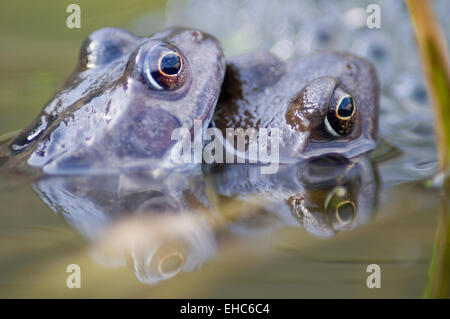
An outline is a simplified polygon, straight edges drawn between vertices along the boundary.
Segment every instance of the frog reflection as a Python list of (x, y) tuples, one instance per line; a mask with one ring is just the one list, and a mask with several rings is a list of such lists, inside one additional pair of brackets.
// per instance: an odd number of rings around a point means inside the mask
[(240, 233), (248, 234), (271, 230), (281, 226), (300, 226), (315, 236), (324, 237), (334, 236), (337, 232), (349, 230), (366, 223), (370, 220), (375, 206), (378, 190), (378, 181), (376, 171), (368, 156), (361, 157), (350, 160), (339, 155), (330, 155), (326, 157), (312, 158), (296, 165), (287, 165), (281, 166), (277, 174), (269, 175), (261, 174), (257, 165), (225, 165), (217, 169), (215, 173), (215, 183), (218, 193), (222, 195), (221, 199), (226, 202), (230, 197), (243, 202), (241, 217), (228, 226)]
[(74, 71), (57, 91), (33, 122), (10, 143), (0, 149), (3, 158), (11, 158), (5, 166), (13, 168), (25, 162), (30, 166), (40, 168), (46, 173), (57, 174), (116, 171), (131, 166), (175, 166), (170, 161), (168, 154), (174, 143), (171, 139), (172, 130), (181, 127), (191, 129), (195, 120), (201, 120), (207, 127), (212, 116), (224, 76), (225, 62), (221, 45), (214, 37), (200, 31), (180, 28), (170, 28), (147, 37), (138, 37), (124, 30), (115, 28), (105, 28), (94, 32), (86, 40), (81, 48), (78, 63)]
[[(94, 248), (94, 258), (100, 263), (108, 265), (123, 265), (128, 264), (140, 281), (151, 284), (171, 278), (183, 271), (193, 271), (217, 254), (218, 250), (248, 236), (271, 232), (278, 227), (287, 226), (303, 227), (313, 235), (329, 237), (340, 231), (351, 229), (369, 221), (375, 204), (377, 185), (374, 168), (367, 157), (350, 160), (337, 156), (323, 158), (316, 158), (294, 165), (283, 165), (277, 174), (269, 175), (262, 174), (258, 165), (225, 165), (220, 168), (215, 166), (210, 177), (220, 196), (216, 196), (213, 192), (206, 192), (204, 174), (200, 168), (189, 173), (174, 172), (156, 177), (151, 172), (137, 171), (133, 174), (97, 176), (43, 176), (35, 182), (35, 189), (43, 200), (55, 211), (61, 213), (70, 225), (87, 238)], [(229, 207), (226, 202), (235, 200), (244, 202), (238, 217), (231, 221), (220, 211)]]
[(96, 259), (100, 259), (101, 263), (116, 264), (122, 265), (126, 263), (140, 281), (147, 284), (155, 284), (163, 280), (169, 279), (182, 272), (190, 272), (198, 269), (216, 254), (218, 247), (218, 229), (212, 216), (196, 211), (183, 211), (179, 212), (167, 211), (163, 214), (149, 214), (130, 217), (112, 225), (102, 235), (95, 243), (94, 248)]
[(186, 174), (176, 173), (166, 174), (155, 178), (151, 172), (140, 171), (135, 174), (128, 174), (97, 176), (48, 176), (38, 179), (34, 184), (34, 188), (47, 205), (63, 216), (68, 223), (85, 237), (94, 247), (93, 256), (99, 263), (109, 265), (123, 265), (127, 263), (140, 281), (150, 284), (172, 277), (182, 271), (192, 271), (215, 254), (217, 247), (217, 235), (211, 206), (205, 194), (203, 176), (199, 168)]

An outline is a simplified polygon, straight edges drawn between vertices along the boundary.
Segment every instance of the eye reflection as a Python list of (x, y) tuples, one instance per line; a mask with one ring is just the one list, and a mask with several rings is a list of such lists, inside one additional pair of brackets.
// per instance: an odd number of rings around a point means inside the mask
[(182, 268), (184, 264), (184, 258), (182, 254), (178, 252), (174, 252), (172, 253), (167, 255), (161, 258), (159, 262), (159, 264), (158, 269), (161, 274), (168, 277), (171, 277), (178, 273)]
[(351, 199), (351, 195), (348, 191), (346, 187), (342, 186), (337, 186), (329, 193), (326, 199), (324, 204), (325, 208), (328, 212), (333, 214), (341, 226), (349, 225), (353, 220), (356, 214), (356, 207), (355, 203)]
[(349, 201), (343, 201), (337, 205), (335, 212), (336, 219), (343, 225), (347, 225), (347, 224), (351, 223), (355, 215), (355, 209), (356, 211), (355, 205), (353, 202)]

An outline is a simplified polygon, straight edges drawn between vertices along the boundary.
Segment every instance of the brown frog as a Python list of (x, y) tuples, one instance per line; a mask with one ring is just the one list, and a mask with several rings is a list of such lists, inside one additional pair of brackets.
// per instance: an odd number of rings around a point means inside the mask
[[(368, 151), (374, 148), (378, 129), (379, 86), (375, 69), (369, 62), (361, 58), (347, 53), (321, 52), (306, 57), (282, 61), (267, 51), (259, 50), (236, 57), (228, 65), (224, 83), (212, 124), (226, 136), (226, 128), (256, 129), (256, 133), (261, 128), (279, 129), (279, 157), (280, 163), (296, 162), (302, 159), (333, 153), (339, 153), (349, 158)], [(246, 147), (258, 139), (258, 134), (250, 134)]]

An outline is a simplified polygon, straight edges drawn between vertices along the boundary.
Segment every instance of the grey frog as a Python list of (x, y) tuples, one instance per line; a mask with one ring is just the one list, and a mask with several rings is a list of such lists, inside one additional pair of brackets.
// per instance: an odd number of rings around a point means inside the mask
[(113, 28), (105, 28), (92, 33), (85, 41), (80, 51), (79, 61), (74, 71), (57, 91), (31, 125), (22, 131), (5, 149), (11, 160), (9, 165), (15, 165), (19, 162), (26, 162), (29, 166), (42, 168), (45, 173), (62, 173), (86, 171), (101, 171), (143, 164), (147, 165), (151, 162), (170, 165), (164, 160), (175, 142), (171, 140), (172, 130), (181, 127), (192, 128), (194, 120), (201, 120), (206, 127), (210, 122), (220, 90), (225, 71), (225, 60), (220, 43), (213, 37), (200, 31), (180, 28), (171, 28), (148, 37), (138, 37), (124, 30)]

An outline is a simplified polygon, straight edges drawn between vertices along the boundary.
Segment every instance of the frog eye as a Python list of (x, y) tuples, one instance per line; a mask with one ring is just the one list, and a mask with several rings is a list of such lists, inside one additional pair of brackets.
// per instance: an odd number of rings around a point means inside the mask
[(173, 90), (179, 87), (184, 83), (186, 75), (186, 62), (182, 54), (173, 48), (164, 45), (158, 45), (149, 50), (144, 62), (144, 74), (149, 84), (154, 88), (160, 90)]
[(327, 114), (324, 120), (325, 128), (327, 132), (334, 136), (339, 136), (346, 135), (350, 133), (355, 119), (356, 109), (356, 104), (353, 97), (339, 86), (334, 92), (331, 98)]
[(350, 197), (346, 188), (342, 186), (338, 186), (329, 193), (325, 202), (325, 209), (330, 213), (334, 215), (336, 219), (342, 226), (350, 224), (353, 220), (356, 214), (356, 207), (355, 203), (348, 198)]

